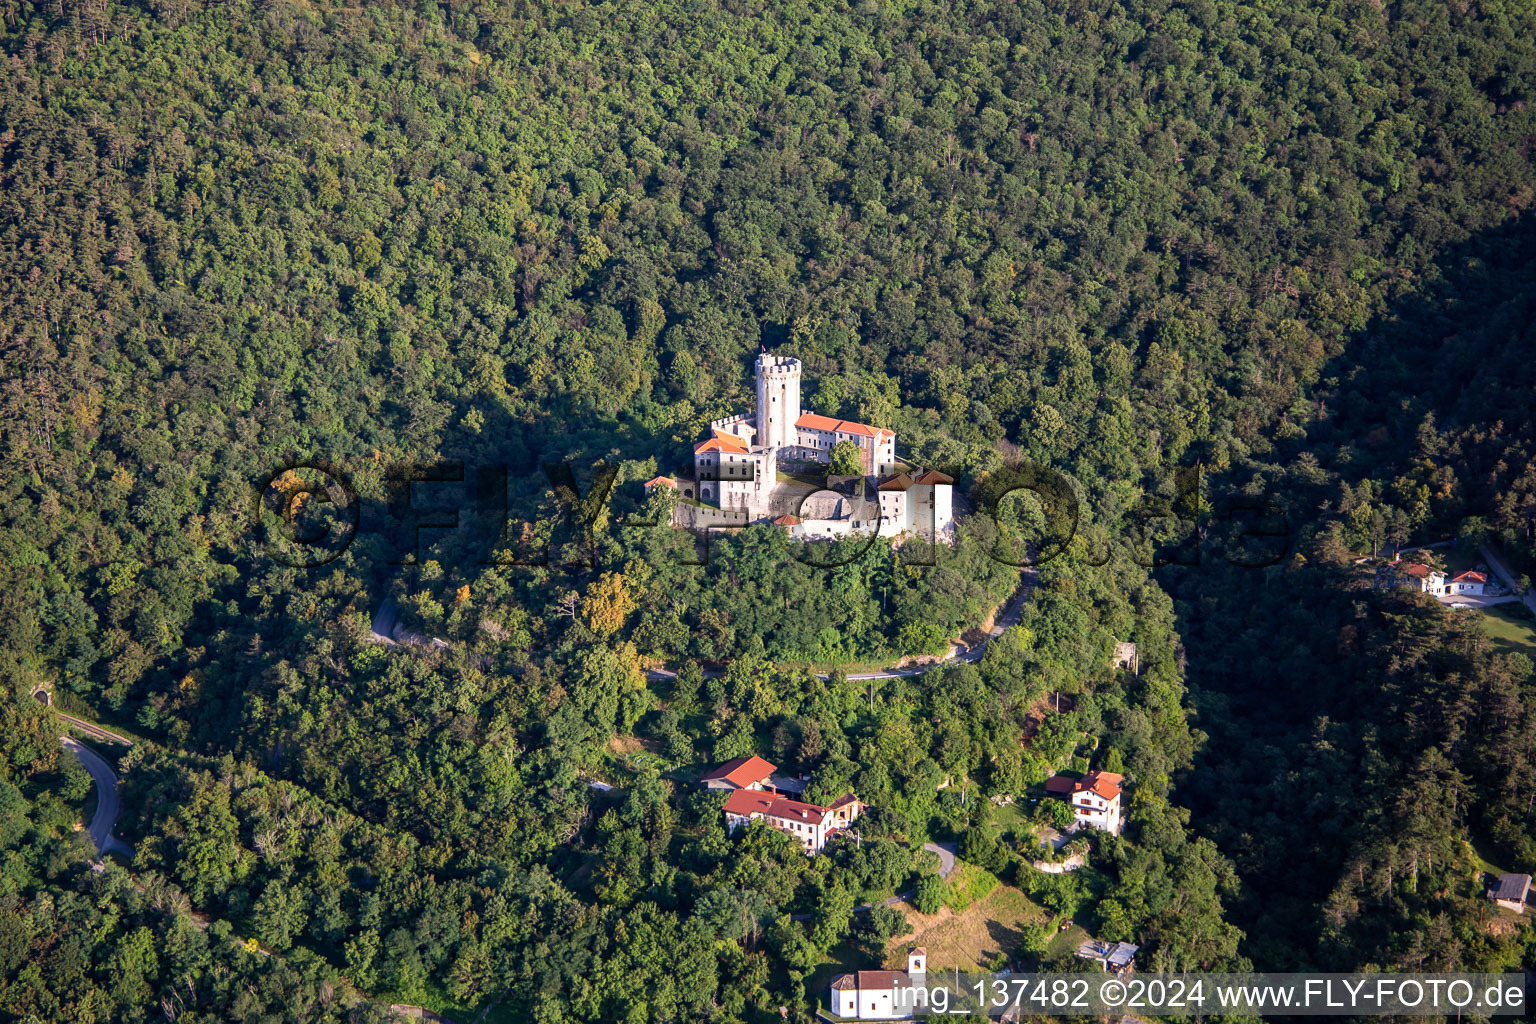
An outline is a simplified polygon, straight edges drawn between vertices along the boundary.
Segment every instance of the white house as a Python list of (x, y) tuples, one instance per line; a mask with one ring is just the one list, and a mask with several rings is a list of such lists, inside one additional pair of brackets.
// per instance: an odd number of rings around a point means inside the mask
[(894, 432), (851, 421), (840, 420), (807, 412), (795, 420), (801, 459), (829, 462), (831, 449), (840, 441), (851, 441), (861, 449), (865, 476), (891, 472), (896, 463)]
[(1409, 584), (1420, 591), (1438, 595), (1446, 592), (1446, 577), (1444, 573), (1421, 563), (1407, 563), (1395, 562), (1393, 567), (1401, 579), (1405, 577)]
[(952, 492), (953, 478), (934, 470), (896, 473), (882, 479), (877, 486), (880, 520), (880, 533), (885, 536), (895, 536), (906, 533), (914, 533), (923, 538), (936, 538), (953, 522)]
[(906, 971), (875, 970), (835, 976), (830, 985), (830, 1011), (836, 1016), (848, 1019), (871, 1020), (911, 1019), (918, 1005), (925, 1005), (926, 949), (918, 946), (908, 953)]
[(770, 790), (736, 788), (723, 807), (728, 831), (733, 832), (755, 820), (759, 820), (790, 835), (798, 841), (807, 855), (813, 856), (822, 852), (830, 838), (846, 827), (861, 814), (864, 806), (853, 794), (846, 794), (827, 807), (801, 801)]
[(1482, 572), (1468, 570), (1451, 577), (1446, 593), (1458, 595), (1484, 595), (1488, 577)]
[(1121, 804), (1123, 775), (1095, 770), (1079, 779), (1058, 775), (1046, 781), (1046, 794), (1066, 797), (1072, 807), (1077, 828), (1090, 827), (1119, 834), (1123, 827)]
[(685, 497), (694, 497), (692, 487), (697, 486), (697, 499), (715, 503), (722, 509), (743, 509), (754, 515), (767, 508), (772, 493), (777, 486), (777, 448), (752, 446), (740, 435), (729, 428), (752, 429), (737, 421), (721, 421), (712, 425), (712, 437), (695, 446), (695, 481), (684, 484)]

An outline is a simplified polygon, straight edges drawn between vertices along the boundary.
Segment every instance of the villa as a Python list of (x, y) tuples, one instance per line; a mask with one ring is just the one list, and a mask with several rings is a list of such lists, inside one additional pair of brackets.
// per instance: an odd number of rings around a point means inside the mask
[(804, 786), (804, 779), (774, 778), (776, 766), (758, 756), (731, 759), (707, 773), (701, 779), (707, 789), (730, 792), (723, 808), (728, 832), (733, 833), (757, 819), (794, 837), (809, 856), (821, 853), (829, 841), (861, 815), (865, 807), (853, 794), (846, 794), (827, 807), (797, 799)]
[(1452, 576), (1446, 594), (1483, 596), (1488, 580), (1484, 573), (1473, 570), (1468, 570)]
[(761, 820), (769, 826), (789, 834), (799, 842), (808, 857), (822, 853), (829, 841), (845, 828), (862, 813), (864, 806), (853, 794), (845, 794), (829, 806), (813, 804), (774, 792), (749, 789), (737, 789), (731, 793), (723, 808), (728, 831), (733, 833), (755, 820)]
[(1073, 808), (1075, 828), (1093, 828), (1118, 834), (1122, 831), (1121, 799), (1123, 784), (1123, 775), (1095, 770), (1078, 779), (1068, 775), (1056, 775), (1046, 781), (1045, 790), (1047, 795), (1066, 800)]
[(1397, 574), (1397, 578), (1403, 581), (1409, 586), (1420, 591), (1437, 595), (1445, 592), (1445, 574), (1424, 564), (1412, 562), (1406, 563), (1394, 562), (1393, 567)]

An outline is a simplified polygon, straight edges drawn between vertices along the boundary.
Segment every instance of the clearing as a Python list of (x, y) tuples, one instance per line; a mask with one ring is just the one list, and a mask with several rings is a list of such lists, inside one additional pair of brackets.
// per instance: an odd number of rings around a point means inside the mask
[(998, 885), (989, 893), (958, 912), (947, 906), (932, 915), (919, 914), (907, 901), (896, 905), (906, 914), (912, 930), (894, 939), (887, 950), (888, 967), (904, 968), (906, 951), (913, 946), (926, 946), (931, 970), (956, 968), (962, 971), (980, 971), (988, 968), (999, 952), (1013, 959), (1026, 926), (1047, 923), (1049, 915), (1020, 890), (1012, 886)]
[(1498, 653), (1505, 654), (1521, 653), (1536, 663), (1536, 627), (1518, 604), (1495, 605), (1485, 609), (1483, 627), (1492, 640), (1492, 646)]

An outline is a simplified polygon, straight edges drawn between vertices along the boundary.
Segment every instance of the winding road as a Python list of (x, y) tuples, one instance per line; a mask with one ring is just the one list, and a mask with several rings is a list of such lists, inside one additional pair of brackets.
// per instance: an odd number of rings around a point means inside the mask
[(1028, 568), (1023, 571), (1019, 587), (1001, 608), (986, 636), (973, 646), (958, 642), (942, 660), (932, 663), (888, 670), (877, 673), (848, 675), (849, 680), (869, 680), (921, 675), (951, 661), (975, 663), (982, 658), (990, 641), (1003, 633), (1008, 628), (1016, 625), (1021, 621), (1023, 607), (1035, 585), (1037, 570)]
[[(1036, 570), (1028, 567), (1023, 573), (1019, 587), (1002, 607), (986, 636), (974, 644), (956, 643), (944, 657), (931, 662), (868, 673), (848, 674), (847, 679), (861, 681), (909, 677), (921, 675), (952, 662), (977, 663), (982, 657), (990, 641), (1021, 620), (1023, 607), (1035, 585)], [(644, 672), (649, 680), (654, 681), (676, 677), (676, 671), (668, 669), (649, 669)], [(724, 673), (718, 668), (704, 671), (705, 676), (716, 676)], [(817, 673), (818, 678), (827, 678), (831, 673)]]
[(117, 838), (113, 830), (120, 812), (117, 777), (110, 764), (93, 749), (68, 736), (61, 736), (60, 740), (63, 746), (78, 758), (91, 776), (96, 787), (98, 796), (96, 807), (89, 828), (89, 834), (98, 851), (98, 855), (104, 858), (108, 853), (117, 852), (130, 859), (134, 856), (132, 847)]

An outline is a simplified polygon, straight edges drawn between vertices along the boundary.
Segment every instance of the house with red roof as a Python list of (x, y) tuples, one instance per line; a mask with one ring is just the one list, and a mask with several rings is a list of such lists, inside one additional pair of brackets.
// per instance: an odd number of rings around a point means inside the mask
[(882, 478), (876, 486), (883, 535), (895, 536), (910, 533), (929, 539), (942, 535), (953, 521), (952, 492), (953, 478), (934, 470), (895, 473)]
[(1441, 601), (1463, 596), (1485, 596), (1488, 592), (1489, 579), (1485, 571), (1476, 568), (1449, 574), (1424, 563), (1403, 560), (1399, 552), (1386, 569), (1390, 583), (1403, 586), (1436, 596)]
[(1077, 784), (1072, 795), (1071, 801), (1078, 826), (1094, 828), (1119, 834), (1123, 827), (1120, 807), (1123, 778), (1120, 774), (1094, 770), (1088, 773)]
[(859, 817), (865, 807), (852, 793), (845, 794), (828, 807), (803, 801), (770, 788), (755, 788), (733, 788), (723, 807), (728, 832), (733, 833), (755, 821), (759, 821), (788, 834), (797, 841), (809, 857), (821, 853), (829, 840)]
[(737, 790), (741, 789), (760, 790), (766, 789), (777, 766), (756, 755), (729, 760), (707, 773), (701, 779), (709, 790)]
[(1413, 562), (1404, 562), (1394, 558), (1392, 568), (1396, 581), (1417, 590), (1437, 595), (1446, 593), (1446, 574), (1423, 563)]
[(832, 448), (840, 441), (851, 441), (862, 450), (865, 475), (876, 475), (894, 470), (896, 464), (894, 432), (883, 428), (876, 428), (852, 421), (842, 420), (811, 413), (798, 415), (795, 421), (800, 456), (824, 463), (830, 461)]
[(1449, 588), (1446, 593), (1457, 595), (1483, 595), (1488, 581), (1487, 575), (1480, 571), (1468, 570), (1452, 576), (1449, 581)]
[(1067, 800), (1073, 809), (1076, 828), (1094, 828), (1118, 834), (1122, 831), (1121, 797), (1123, 786), (1123, 775), (1094, 769), (1078, 779), (1070, 775), (1056, 775), (1046, 781), (1045, 790), (1047, 795)]

